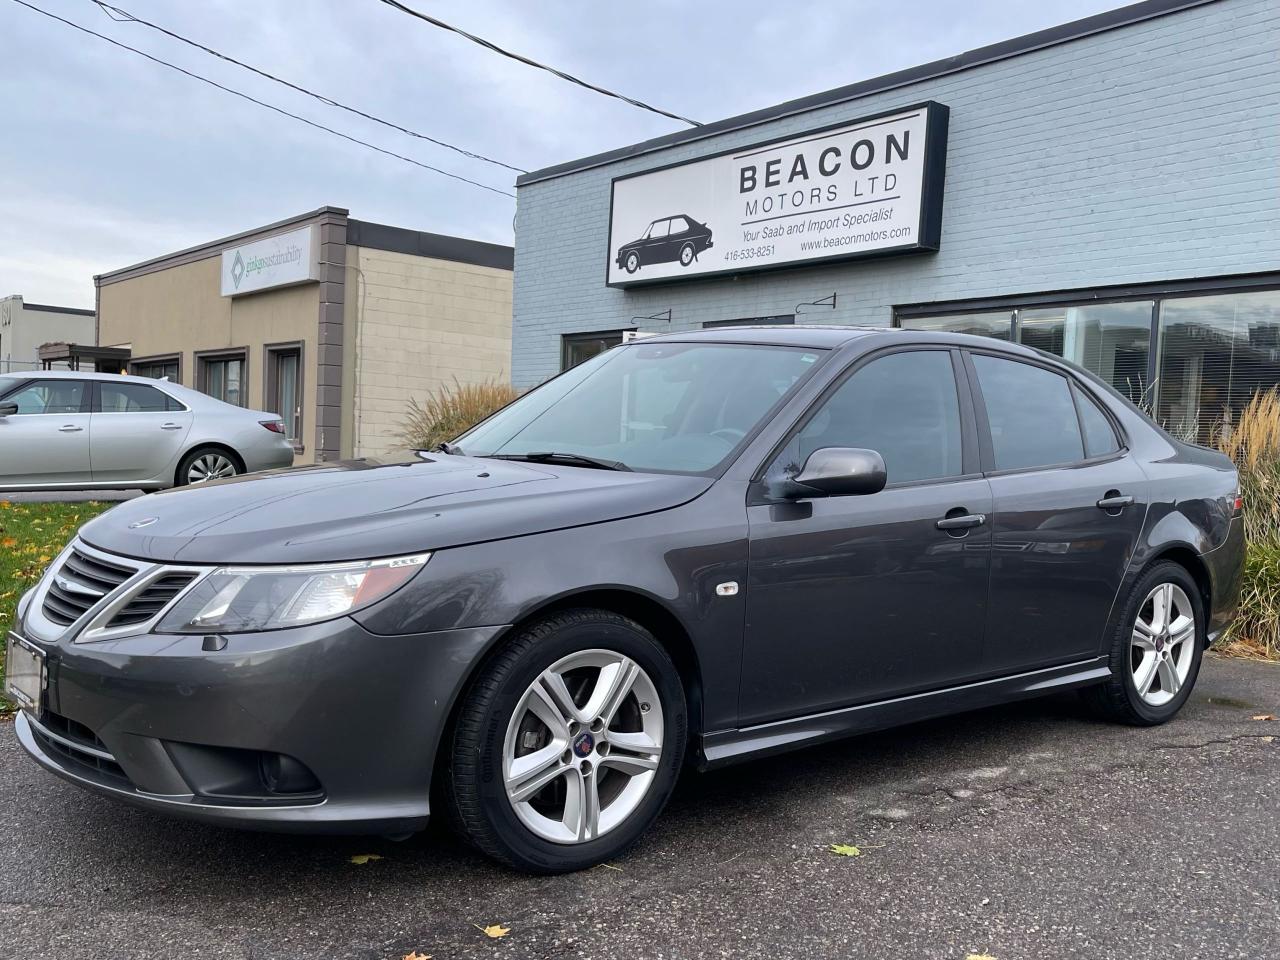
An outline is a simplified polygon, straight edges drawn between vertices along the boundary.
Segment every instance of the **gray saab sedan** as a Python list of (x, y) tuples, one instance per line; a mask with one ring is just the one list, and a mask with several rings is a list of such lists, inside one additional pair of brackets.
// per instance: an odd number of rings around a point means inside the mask
[(295, 454), (280, 414), (246, 409), (165, 380), (106, 373), (40, 371), (0, 376), (0, 491), (78, 489), (158, 489), (231, 477), (247, 472), (291, 466)]
[(171, 491), (121, 505), (85, 526), (21, 603), (9, 646), (9, 693), (22, 707), (14, 729), (38, 764), (78, 785), (152, 810), (237, 826), (406, 836), (443, 814), (484, 853), (525, 871), (571, 871), (614, 858), (653, 823), (685, 766), (708, 768), (897, 724), (1077, 687), (1105, 717), (1142, 726), (1171, 720), (1191, 694), (1205, 647), (1234, 615), (1243, 550), (1237, 475), (1227, 457), (1174, 439), (1104, 384), (1076, 367), (1023, 347), (954, 334), (801, 327), (711, 330), (643, 340), (607, 351), (527, 394), (443, 448), (402, 463), (346, 462)]

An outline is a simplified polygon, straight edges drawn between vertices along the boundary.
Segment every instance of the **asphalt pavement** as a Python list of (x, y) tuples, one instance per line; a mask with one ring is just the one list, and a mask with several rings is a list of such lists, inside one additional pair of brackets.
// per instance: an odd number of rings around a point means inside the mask
[[(874, 958), (878, 960), (965, 960), (971, 953), (1005, 960), (1191, 958), (1274, 960), (1280, 951), (1280, 722), (1251, 718), (1280, 712), (1280, 665), (1210, 658), (1187, 710), (1169, 726), (1145, 730), (1108, 725), (1088, 718), (1071, 695), (963, 715), (683, 779), (667, 812), (637, 848), (611, 865), (560, 878), (529, 878), (489, 864), (438, 828), (405, 842), (242, 833), (164, 819), (89, 795), (42, 772), (22, 755), (8, 724), (0, 733), (0, 957), (78, 958), (400, 958), (413, 950), (437, 958), (738, 958)], [(859, 856), (834, 856), (832, 843), (858, 846)], [(482, 930), (492, 924), (510, 931), (492, 940)]]

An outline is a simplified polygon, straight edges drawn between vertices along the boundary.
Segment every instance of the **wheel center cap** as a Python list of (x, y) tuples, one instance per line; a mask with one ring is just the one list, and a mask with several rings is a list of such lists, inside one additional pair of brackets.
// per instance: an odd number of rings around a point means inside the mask
[(591, 754), (595, 746), (595, 741), (593, 736), (589, 733), (582, 733), (574, 740), (572, 749), (576, 756), (580, 758), (586, 758)]

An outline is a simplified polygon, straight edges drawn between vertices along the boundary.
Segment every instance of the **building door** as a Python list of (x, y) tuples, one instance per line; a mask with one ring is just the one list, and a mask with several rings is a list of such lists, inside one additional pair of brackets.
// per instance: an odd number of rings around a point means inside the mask
[[(879, 356), (865, 363), (816, 406), (753, 488), (748, 505), (750, 552), (740, 724), (751, 725), (954, 684), (981, 675), (990, 546), (991, 487), (979, 472), (965, 381), (956, 377), (960, 353), (945, 349), (916, 349)], [(794, 475), (813, 450), (832, 446), (876, 449), (885, 460), (889, 485), (878, 494), (789, 501), (776, 496), (778, 480)], [(939, 529), (938, 522), (950, 517), (977, 521), (954, 530)]]

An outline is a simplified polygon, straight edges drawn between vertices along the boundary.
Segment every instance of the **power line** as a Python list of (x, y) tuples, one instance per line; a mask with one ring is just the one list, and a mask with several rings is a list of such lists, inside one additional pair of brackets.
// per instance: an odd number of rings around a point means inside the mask
[(647, 111), (697, 127), (702, 126), (699, 122), (667, 111), (638, 100), (593, 84), (558, 69), (505, 49), (489, 41), (460, 29), (434, 17), (413, 9), (396, 0), (380, 0), (385, 4), (401, 12), (448, 31), (452, 32), (505, 57), (552, 74), (564, 80), (600, 94), (617, 99)]
[(238, 66), (260, 76), (318, 100), (327, 105), (341, 109), (413, 137), (427, 141), (470, 158), (490, 163), (518, 173), (526, 173), (526, 170), (465, 149), (421, 133), (347, 105), (276, 76), (135, 15), (123, 9), (100, 0), (88, 0), (100, 8), (111, 19), (117, 22), (136, 22), (215, 57)]
[(17, 4), (87, 34), (235, 96), (282, 115), (369, 149), (430, 171), (506, 197), (515, 198), (514, 194), (441, 169), (372, 144), (260, 100), (130, 46), (56, 15), (23, 0), (12, 0)]

